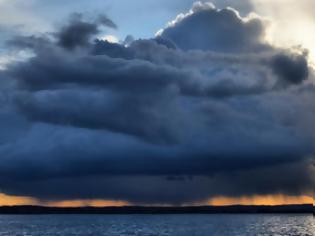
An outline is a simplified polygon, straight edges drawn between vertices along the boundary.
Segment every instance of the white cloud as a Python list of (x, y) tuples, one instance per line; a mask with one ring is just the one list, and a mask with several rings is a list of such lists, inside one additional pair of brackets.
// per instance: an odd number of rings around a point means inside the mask
[(111, 43), (119, 43), (119, 39), (114, 35), (106, 35), (100, 38), (103, 40), (105, 40)]
[(28, 50), (20, 50), (18, 51), (14, 51), (5, 53), (0, 55), (0, 70), (5, 70), (9, 64), (14, 62), (21, 61), (25, 61), (34, 56), (34, 53)]

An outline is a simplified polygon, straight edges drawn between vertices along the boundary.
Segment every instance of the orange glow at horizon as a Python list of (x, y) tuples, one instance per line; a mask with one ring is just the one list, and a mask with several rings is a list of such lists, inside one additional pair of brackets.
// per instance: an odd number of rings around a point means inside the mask
[(309, 204), (313, 204), (313, 198), (309, 196), (288, 196), (282, 195), (277, 195), (255, 196), (246, 196), (237, 198), (227, 197), (221, 196), (223, 197), (217, 197), (209, 200), (206, 204), (216, 206), (237, 205), (280, 205)]
[[(191, 204), (196, 206), (201, 205), (223, 206), (232, 205), (278, 205), (301, 204), (313, 204), (313, 198), (309, 196), (295, 196), (273, 195), (269, 195), (265, 196), (250, 196), (235, 198), (222, 196), (213, 198), (201, 203)], [(56, 201), (46, 202), (48, 201), (41, 201), (34, 198), (28, 197), (8, 196), (10, 195), (0, 194), (0, 206), (7, 206), (30, 205), (37, 205), (53, 207), (79, 207), (88, 206), (95, 207), (118, 206), (128, 206), (133, 205), (125, 201), (105, 200), (78, 200)]]
[(0, 194), (0, 206), (9, 206), (30, 205), (36, 205), (54, 207), (76, 207), (89, 206), (94, 207), (115, 206), (125, 206), (130, 205), (128, 202), (111, 200), (76, 200), (54, 201), (41, 201), (34, 198), (28, 197), (11, 196), (4, 194)]
[(39, 202), (35, 199), (27, 197), (11, 196), (5, 194), (1, 194), (0, 192), (0, 205), (3, 206), (23, 205), (35, 205)]
[(42, 205), (53, 207), (86, 207), (84, 206), (93, 207), (108, 207), (112, 206), (119, 207), (131, 205), (127, 202), (123, 201), (119, 201), (101, 200), (70, 200), (66, 201), (61, 201), (51, 202), (44, 204), (39, 204)]

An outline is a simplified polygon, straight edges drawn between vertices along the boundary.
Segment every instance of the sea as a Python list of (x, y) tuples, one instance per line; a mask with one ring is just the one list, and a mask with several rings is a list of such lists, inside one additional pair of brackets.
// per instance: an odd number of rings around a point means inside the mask
[(206, 215), (191, 214), (187, 215), (0, 215), (0, 236), (97, 236), (101, 235), (108, 236), (207, 236), (230, 236), (251, 236), (255, 235), (266, 236), (310, 236), (315, 235), (315, 219), (313, 215), (301, 214), (230, 214), (220, 214)]

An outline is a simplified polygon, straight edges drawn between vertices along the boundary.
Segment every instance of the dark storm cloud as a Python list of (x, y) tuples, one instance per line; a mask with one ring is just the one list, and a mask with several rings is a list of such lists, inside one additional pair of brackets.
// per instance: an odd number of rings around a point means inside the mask
[[(143, 95), (142, 91), (138, 91), (141, 95), (136, 95), (137, 91), (131, 92), (129, 91), (121, 94), (116, 94), (112, 92), (101, 91), (63, 90), (57, 90), (59, 91), (41, 92), (36, 93), (31, 96), (23, 96), (19, 97), (18, 102), (19, 107), (28, 118), (35, 121), (42, 121), (52, 123), (92, 129), (101, 129), (114, 131), (136, 136), (149, 142), (166, 143), (173, 143), (180, 138), (180, 122), (179, 113), (176, 113), (173, 109), (176, 104), (172, 94), (165, 91), (161, 92), (147, 91)], [(144, 126), (143, 123), (149, 123), (149, 126)], [(55, 116), (56, 112), (60, 115)], [(76, 106), (72, 105), (76, 102)]]
[(104, 26), (116, 29), (117, 28), (116, 24), (112, 21), (105, 15), (100, 15), (97, 20), (92, 22), (84, 20), (82, 14), (73, 14), (68, 24), (61, 29), (56, 35), (58, 39), (58, 44), (63, 47), (69, 49), (73, 49), (79, 46), (87, 46), (89, 43), (91, 38), (100, 32), (99, 26)]
[(107, 16), (103, 14), (104, 15), (99, 15), (97, 21), (98, 19), (98, 21), (101, 25), (106, 26), (111, 28), (116, 29), (118, 28), (116, 24), (110, 19)]
[(274, 57), (272, 61), (272, 66), (275, 72), (285, 81), (290, 82), (288, 83), (298, 84), (300, 83), (307, 78), (309, 74), (308, 63), (304, 55), (291, 55), (279, 54)]
[[(264, 24), (259, 18), (244, 20), (232, 9), (218, 10), (207, 4), (197, 4), (191, 12), (163, 31), (162, 35), (153, 39), (139, 40), (129, 40), (123, 45), (97, 39), (101, 23), (115, 29), (115, 24), (103, 16), (94, 21), (83, 20), (83, 16), (76, 15), (52, 37), (19, 37), (11, 41), (12, 46), (31, 49), (35, 55), (28, 60), (11, 64), (0, 76), (6, 82), (10, 92), (0, 90), (1, 95), (9, 94), (8, 100), (4, 100), (0, 114), (1, 126), (7, 126), (11, 135), (0, 136), (0, 189), (6, 193), (37, 197), (43, 200), (85, 198), (121, 199), (139, 203), (188, 203), (219, 195), (238, 196), (244, 195), (281, 193), (290, 195), (309, 194), (309, 187), (313, 181), (309, 161), (314, 151), (312, 123), (315, 113), (315, 89), (308, 79), (312, 74), (308, 67), (306, 55), (289, 49), (279, 49), (266, 44), (263, 40)], [(179, 35), (187, 36), (179, 39)]]
[(18, 181), (12, 180), (0, 180), (1, 184), (6, 186), (6, 192), (15, 195), (23, 195), (36, 196), (45, 200), (54, 200), (77, 199), (78, 195), (82, 199), (107, 199), (126, 200), (137, 204), (150, 203), (162, 203), (179, 204), (191, 202), (201, 202), (207, 200), (209, 197), (220, 196), (240, 197), (246, 195), (250, 196), (258, 194), (263, 195), (272, 193), (281, 193), (294, 196), (307, 193), (311, 194), (312, 180), (313, 171), (309, 167), (310, 163), (305, 162), (301, 163), (295, 163), (256, 169), (246, 171), (231, 171), (225, 174), (215, 174), (211, 176), (180, 176), (176, 177), (168, 176), (163, 177), (150, 175), (112, 176), (94, 175), (96, 176), (82, 176), (58, 178), (39, 179), (31, 181), (27, 179)]
[(116, 43), (111, 43), (107, 41), (101, 40), (95, 40), (95, 44), (92, 49), (92, 53), (96, 55), (106, 55), (110, 57), (117, 58), (132, 59), (134, 58), (134, 54), (132, 50), (129, 48), (127, 48), (123, 45)]

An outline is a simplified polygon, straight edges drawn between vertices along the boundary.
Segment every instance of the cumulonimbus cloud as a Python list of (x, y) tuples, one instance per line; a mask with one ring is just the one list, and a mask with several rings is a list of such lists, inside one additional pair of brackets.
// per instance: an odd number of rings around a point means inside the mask
[[(83, 21), (81, 17), (73, 19), (51, 37), (18, 37), (11, 41), (12, 46), (32, 49), (35, 56), (26, 61), (13, 63), (0, 74), (6, 89), (1, 89), (2, 109), (0, 113), (1, 125), (9, 127), (11, 135), (0, 137), (1, 143), (0, 188), (7, 193), (37, 197), (45, 200), (58, 199), (89, 198), (119, 199), (143, 203), (178, 203), (200, 201), (216, 195), (239, 196), (243, 195), (280, 193), (292, 195), (309, 194), (312, 176), (309, 160), (314, 151), (311, 121), (315, 115), (312, 101), (315, 97), (314, 88), (309, 79), (313, 75), (307, 63), (307, 55), (302, 51), (276, 48), (264, 41), (264, 22), (258, 17), (244, 19), (233, 9), (218, 10), (212, 5), (198, 3), (188, 14), (184, 14), (163, 30), (156, 38), (130, 41), (128, 45), (111, 43), (96, 38), (100, 26), (117, 27), (109, 20)], [(235, 181), (233, 189), (229, 180), (233, 177)], [(268, 181), (264, 173), (268, 172)], [(86, 183), (86, 188), (79, 183)], [(246, 183), (247, 189), (241, 188)]]

